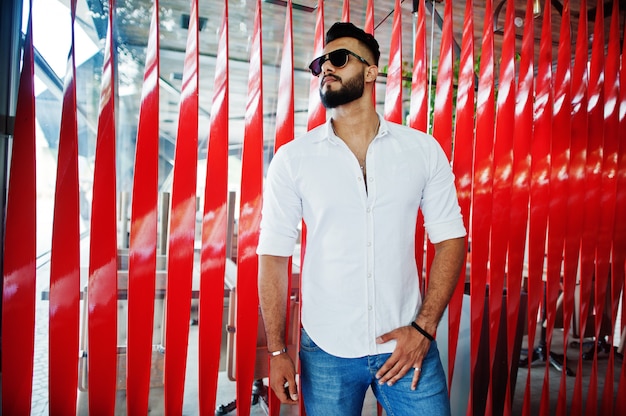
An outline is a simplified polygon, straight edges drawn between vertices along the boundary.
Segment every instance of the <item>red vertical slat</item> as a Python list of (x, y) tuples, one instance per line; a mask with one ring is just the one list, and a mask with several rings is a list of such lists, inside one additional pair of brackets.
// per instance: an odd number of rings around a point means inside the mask
[(493, 369), (495, 363), (496, 349), (500, 324), (505, 274), (506, 252), (508, 243), (509, 223), (508, 212), (510, 208), (513, 155), (512, 151), (513, 147), (514, 118), (515, 104), (515, 45), (514, 6), (513, 2), (507, 2), (504, 34), (501, 55), (495, 131), (494, 152), (493, 194), (489, 281), (489, 323), (490, 379), (487, 406), (487, 412), (491, 414), (493, 402), (492, 398), (494, 386)]
[(349, 0), (343, 0), (342, 15), (342, 21), (345, 22), (349, 22), (350, 20), (350, 9)]
[(449, 160), (451, 159), (452, 143), (452, 104), (453, 82), (453, 58), (452, 43), (453, 39), (452, 24), (452, 1), (446, 1), (444, 11), (444, 15), (440, 45), (440, 50), (436, 89), (434, 106), (433, 127), (433, 135), (442, 147)]
[[(511, 191), (511, 202), (509, 248), (507, 258), (508, 265), (507, 270), (507, 324), (516, 329), (520, 307), (521, 289), (524, 268), (526, 240), (529, 213), (528, 204), (530, 197), (530, 172), (531, 168), (530, 147), (533, 140), (534, 60), (534, 23), (532, 7), (532, 0), (526, 0), (526, 15), (524, 23), (524, 29), (515, 115), (515, 123), (513, 151), (513, 179)], [(511, 329), (508, 333), (508, 349), (509, 369), (512, 365), (513, 345), (516, 333)], [(529, 344), (529, 363), (532, 359), (532, 345)]]
[[(546, 296), (551, 297), (551, 287), (560, 282), (542, 281), (546, 278), (545, 271), (546, 231), (548, 224), (548, 219), (550, 195), (550, 144), (552, 140), (552, 116), (553, 110), (552, 87), (552, 43), (551, 39), (552, 27), (552, 22), (549, 3), (545, 3), (541, 33), (541, 41), (539, 47), (539, 62), (535, 87), (535, 134), (531, 150), (532, 155), (531, 168), (532, 175), (530, 185), (530, 216), (528, 240), (528, 341), (528, 350), (533, 351), (538, 308), (543, 302), (543, 307), (547, 310), (549, 306), (542, 301)], [(549, 372), (550, 368), (549, 360), (546, 360), (543, 387), (540, 404), (541, 413), (546, 415), (549, 411)], [(528, 372), (529, 377), (526, 387), (530, 388), (530, 366)], [(546, 345), (547, 353), (551, 350), (548, 338)]]
[(248, 100), (246, 108), (246, 119), (242, 160), (241, 199), (238, 234), (237, 316), (236, 359), (237, 399), (238, 414), (248, 415), (250, 411), (251, 395), (255, 365), (258, 315), (257, 275), (258, 269), (256, 250), (257, 246), (262, 198), (263, 158), (263, 122), (262, 79), (261, 0), (257, 0), (254, 29), (250, 45), (251, 49), (248, 90)]
[(108, 28), (104, 51), (104, 58), (100, 97), (100, 103), (94, 169), (89, 266), (89, 278), (87, 295), (88, 309), (88, 363), (89, 409), (91, 414), (113, 415), (115, 410), (117, 354), (117, 246), (116, 189), (116, 148), (115, 109), (115, 87), (113, 51), (113, 27), (115, 0), (109, 0)]
[[(453, 29), (452, 0), (445, 3), (443, 24), (440, 45), (440, 52), (434, 108), (433, 127), (433, 135), (441, 146), (450, 161), (452, 157), (452, 110), (453, 104), (452, 100), (453, 90), (453, 53), (452, 49), (453, 35)], [(462, 300), (462, 297), (455, 296), (451, 301), (449, 307), (449, 317), (453, 310), (459, 313)], [(452, 346), (450, 357), (456, 357), (456, 336), (450, 334), (448, 338), (449, 342)], [(434, 247), (429, 242), (428, 247), (428, 251), (434, 255)], [(427, 268), (429, 269), (432, 256), (429, 254), (428, 259)], [(418, 227), (420, 227), (422, 222), (418, 220)], [(428, 102), (427, 97), (424, 97), (424, 102)], [(416, 68), (417, 72), (422, 68)]]
[[(374, 23), (374, 4), (373, 0), (367, 0), (366, 11), (364, 31), (373, 35), (375, 30)], [(372, 91), (372, 99), (375, 105), (376, 101), (376, 87)]]
[[(293, 139), (295, 126), (294, 115), (295, 102), (294, 93), (294, 55), (293, 34), (292, 1), (288, 0), (285, 22), (283, 42), (283, 46), (281, 66), (279, 80), (279, 90), (276, 114), (276, 128), (275, 145), (274, 150), (277, 151), (283, 144), (287, 143)], [(280, 401), (272, 389), (269, 389), (269, 412), (271, 415), (278, 416), (280, 412)], [(290, 323), (291, 315), (290, 299), (291, 289), (291, 278), (289, 278), (286, 305), (286, 322)], [(288, 341), (292, 336), (289, 331), (291, 325), (287, 324), (285, 331), (285, 345), (288, 345)], [(291, 259), (289, 265), (289, 276), (291, 277)]]
[[(609, 290), (608, 316), (611, 332), (608, 336), (608, 344), (613, 346), (613, 330), (615, 326), (615, 321), (614, 317), (617, 312), (613, 289), (615, 285), (614, 276), (610, 274), (611, 248), (613, 241), (613, 230), (615, 226), (615, 212), (617, 193), (617, 176), (619, 156), (619, 67), (620, 63), (619, 32), (619, 13), (618, 2), (613, 2), (613, 8), (609, 34), (608, 47), (605, 64), (605, 73), (604, 92), (605, 96), (604, 109), (604, 150), (602, 172), (601, 208), (600, 229), (598, 236), (597, 259), (597, 276), (602, 276), (605, 280), (604, 288)], [(604, 377), (604, 388), (600, 414), (613, 414), (614, 381), (614, 349), (610, 347), (607, 368)], [(605, 308), (598, 302), (596, 316), (596, 341), (606, 334), (600, 334)], [(604, 303), (604, 297), (598, 292), (597, 297)], [(593, 359), (598, 360), (597, 349)], [(598, 286), (603, 284), (598, 280)]]
[[(595, 19), (593, 40), (589, 70), (589, 99), (587, 108), (588, 118), (587, 158), (585, 184), (584, 223), (581, 251), (581, 338), (585, 333), (586, 320), (593, 301), (593, 306), (600, 318), (603, 313), (604, 297), (600, 302), (601, 296), (605, 295), (607, 278), (604, 274), (609, 271), (604, 266), (604, 256), (597, 257), (597, 247), (601, 212), (600, 205), (602, 182), (602, 169), (604, 133), (604, 28), (603, 19)], [(597, 357), (594, 355), (587, 393), (586, 414), (593, 415), (597, 413)], [(604, 16), (603, 7), (603, 0), (598, 0), (596, 4), (598, 16)], [(594, 288), (594, 299), (589, 296)], [(582, 359), (578, 367), (582, 370)]]
[(424, 0), (419, 0), (419, 4), (417, 16), (413, 62), (409, 118), (408, 122), (410, 127), (425, 132), (427, 131), (428, 107), (428, 94), (427, 90), (428, 86), (426, 62), (427, 62), (426, 53), (425, 18), (425, 7)]
[[(552, 114), (553, 110), (552, 91), (552, 74), (551, 67), (552, 59), (551, 30), (551, 13), (543, 13), (542, 38), (541, 37), (537, 76), (535, 85), (534, 126), (534, 136), (531, 148), (530, 214), (529, 219), (528, 254), (528, 345), (529, 356), (533, 351), (538, 312), (544, 296), (544, 262), (546, 243), (546, 232), (548, 217), (548, 203), (550, 196), (549, 180), (550, 172), (550, 160), (549, 156), (552, 131)], [(529, 365), (524, 400), (524, 408), (529, 410), (530, 402), (530, 392), (531, 368)], [(544, 406), (549, 405), (547, 397), (548, 393), (544, 388), (540, 405), (542, 411), (546, 411)]]
[(198, 0), (191, 0), (187, 42), (183, 73), (180, 108), (173, 173), (172, 202), (169, 232), (165, 316), (165, 346), (166, 350), (164, 376), (165, 412), (169, 415), (182, 415), (190, 315), (194, 254), (196, 203), (197, 151), (198, 143), (198, 69), (199, 57)]
[(386, 120), (402, 124), (403, 120), (402, 103), (402, 43), (401, 6), (400, 0), (395, 0), (389, 60), (386, 88), (386, 92), (384, 110), (384, 116)]
[[(424, 0), (420, 0), (417, 16), (414, 51), (409, 118), (409, 126), (415, 129), (426, 132), (428, 128), (427, 124), (429, 107), (428, 102), (428, 85), (426, 64), (427, 60), (426, 53), (425, 18), (425, 10)], [(416, 225), (415, 248), (415, 254), (418, 271), (418, 275), (421, 281), (423, 276), (424, 264), (424, 244), (425, 232), (422, 213), (419, 211)]]
[(470, 382), (470, 402), (468, 412), (482, 404), (474, 402), (473, 393), (473, 383), (477, 361), (479, 343), (481, 336), (484, 308), (488, 257), (489, 253), (489, 235), (491, 223), (492, 198), (493, 156), (492, 152), (494, 133), (494, 60), (492, 0), (486, 0), (485, 16), (481, 48), (482, 52), (481, 57), (477, 101), (476, 130), (474, 167), (473, 171), (472, 208), (473, 212), (470, 229), (471, 259), (470, 279), (471, 301), (471, 332), (472, 336), (470, 350), (471, 359), (470, 368), (472, 382)]
[[(613, 279), (615, 308), (619, 305), (621, 289), (624, 285), (624, 280), (626, 273), (626, 65), (624, 61), (624, 53), (626, 49), (626, 38), (622, 45), (621, 66), (619, 76), (620, 87), (619, 92), (619, 139), (618, 170), (617, 174), (618, 188), (615, 211), (615, 227), (613, 231), (612, 264), (611, 273)], [(615, 414), (626, 414), (626, 360), (622, 360), (615, 407)], [(619, 330), (621, 334), (626, 324), (624, 317), (624, 299), (622, 299), (622, 308), (621, 324)]]
[[(583, 229), (583, 220), (585, 192), (585, 174), (587, 135), (587, 87), (588, 83), (587, 64), (588, 51), (587, 46), (588, 39), (587, 22), (587, 13), (581, 13), (578, 22), (575, 58), (572, 74), (571, 131), (570, 156), (568, 202), (568, 224), (564, 255), (564, 282), (579, 282), (578, 270), (579, 266), (581, 237)], [(578, 415), (582, 413), (582, 371), (577, 371), (571, 406), (571, 414)], [(564, 300), (564, 310), (574, 310), (575, 304), (573, 293), (570, 300), (567, 296)], [(581, 0), (580, 10), (587, 10), (586, 0)], [(575, 322), (579, 323), (581, 319), (580, 310), (575, 317)], [(578, 325), (576, 329), (579, 337), (582, 337)], [(579, 354), (579, 362), (581, 358)]]
[[(562, 213), (567, 212), (568, 194), (568, 182), (569, 156), (571, 132), (571, 70), (570, 66), (571, 54), (570, 15), (569, 1), (564, 1), (562, 14), (554, 88), (553, 130), (561, 133), (553, 136), (551, 155), (552, 162), (551, 173), (551, 196), (549, 204), (549, 215), (547, 273), (547, 293), (548, 305), (555, 301), (554, 294), (558, 295), (560, 281), (562, 276), (563, 297), (568, 290), (573, 297), (575, 282), (567, 281), (561, 271), (564, 254), (564, 248), (567, 232), (567, 216)], [(557, 414), (565, 414), (567, 402), (566, 393), (567, 363), (567, 350), (569, 331), (565, 330), (563, 334), (563, 365), (560, 382), (559, 396), (557, 402)], [(552, 307), (547, 310), (547, 324), (546, 333), (550, 343), (554, 326), (555, 312)], [(562, 301), (563, 322), (571, 322), (571, 310), (566, 311)], [(548, 365), (546, 372), (550, 371)]]
[(375, 26), (374, 25), (374, 1), (372, 0), (367, 0), (366, 9), (365, 22), (364, 31), (373, 35), (374, 35)]
[(222, 322), (224, 302), (224, 284), (226, 261), (226, 248), (228, 221), (227, 195), (228, 191), (229, 82), (228, 45), (228, 2), (225, 0), (223, 14), (219, 34), (219, 39), (215, 70), (214, 94), (211, 110), (211, 120), (207, 154), (207, 162), (204, 195), (204, 205), (202, 225), (202, 241), (200, 270), (201, 276), (199, 306), (199, 415), (213, 415), (215, 410), (220, 360), (220, 349), (223, 326)]
[[(452, 1), (445, 2), (444, 15), (440, 45), (440, 52), (437, 76), (435, 99), (433, 111), (433, 135), (441, 146), (449, 160), (451, 159), (452, 143), (452, 113), (453, 67), (453, 62), (452, 43), (453, 39), (452, 26)], [(428, 241), (427, 246), (425, 287), (427, 287), (430, 268), (434, 254), (434, 246)], [(418, 227), (421, 223), (421, 217), (418, 221)]]
[[(527, 0), (518, 81), (513, 138), (513, 173), (511, 193), (511, 205), (509, 217), (509, 247), (507, 255), (507, 330), (508, 362), (509, 372), (512, 367), (513, 348), (515, 344), (520, 307), (528, 219), (529, 213), (528, 207), (530, 184), (530, 146), (533, 140), (534, 63), (534, 21), (532, 9), (533, 0)], [(509, 398), (509, 387), (506, 392)], [(529, 362), (533, 359), (529, 355)], [(511, 405), (507, 402), (507, 408)]]
[(283, 145), (294, 139), (295, 124), (294, 117), (295, 106), (294, 101), (294, 54), (293, 33), (292, 0), (288, 0), (288, 4), (285, 21), (281, 67), (279, 78), (279, 88), (276, 118), (276, 127), (275, 152)]
[[(474, 40), (473, 1), (469, 0), (466, 3), (459, 71), (456, 110), (455, 128), (453, 150), (453, 167), (459, 203), (465, 227), (469, 231), (469, 225), (473, 158), (475, 85), (474, 62)], [(449, 307), (449, 321), (448, 372), (450, 395), (457, 394), (451, 390), (455, 364), (461, 312), (467, 271), (467, 261), (462, 268), (458, 284)]]
[[(419, 7), (417, 17), (415, 38), (411, 95), (409, 117), (409, 126), (418, 130), (426, 132), (428, 128), (427, 124), (429, 107), (428, 102), (428, 85), (426, 65), (427, 60), (426, 53), (425, 18), (425, 13), (424, 0), (420, 0)], [(425, 231), (423, 223), (423, 215), (420, 209), (416, 223), (415, 252), (416, 261), (420, 283), (421, 288), (424, 269), (424, 247)]]
[(28, 2), (28, 24), (23, 48), (23, 61), (18, 92), (8, 185), (5, 231), (2, 303), (2, 376), (5, 381), (2, 385), (2, 413), (6, 415), (19, 414), (31, 414), (31, 404), (35, 322), (36, 271), (36, 169), (35, 156), (36, 152), (34, 74), (34, 58), (32, 38), (32, 2)]
[(157, 220), (158, 155), (159, 133), (159, 40), (158, 18), (159, 6), (158, 0), (154, 0), (147, 50), (138, 127), (133, 185), (130, 232), (128, 292), (128, 324), (126, 368), (127, 402), (127, 415), (147, 414), (148, 410), (153, 331), (156, 258)]
[[(326, 121), (326, 111), (321, 102), (319, 94), (319, 77), (311, 77), (309, 92), (307, 130), (310, 130), (322, 124)], [(321, 55), (324, 47), (324, 1), (318, 1), (314, 43), (313, 52), (313, 56), (317, 57)]]
[(74, 25), (76, 9), (76, 1), (71, 1), (71, 44), (65, 77), (58, 154), (52, 239), (51, 254), (49, 321), (49, 409), (51, 414), (76, 414), (77, 380), (75, 376), (67, 377), (78, 373), (79, 306), (80, 298), (80, 257), (79, 234), (78, 169), (78, 138), (77, 125), (74, 38)]

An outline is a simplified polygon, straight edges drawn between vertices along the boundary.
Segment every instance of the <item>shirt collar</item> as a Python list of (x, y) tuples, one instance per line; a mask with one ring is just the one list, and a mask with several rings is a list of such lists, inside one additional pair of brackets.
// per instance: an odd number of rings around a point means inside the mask
[[(319, 135), (316, 141), (320, 141), (327, 140), (331, 142), (336, 144), (338, 140), (342, 140), (337, 136), (335, 134), (331, 122), (332, 118), (328, 118), (325, 123), (325, 127), (322, 131), (324, 132)], [(389, 132), (389, 128), (388, 123), (380, 113), (376, 113), (380, 123), (379, 131), (376, 137), (380, 137), (385, 135)]]

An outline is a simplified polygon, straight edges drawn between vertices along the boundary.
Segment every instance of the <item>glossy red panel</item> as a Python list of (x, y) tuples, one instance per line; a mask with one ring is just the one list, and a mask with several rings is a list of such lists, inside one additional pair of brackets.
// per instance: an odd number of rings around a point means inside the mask
[(132, 200), (130, 232), (128, 293), (128, 325), (126, 365), (127, 405), (128, 414), (146, 414), (148, 410), (148, 403), (153, 342), (153, 334), (157, 233), (157, 216), (158, 156), (159, 132), (159, 6), (158, 0), (154, 0), (147, 49), (137, 134)]
[[(468, 0), (466, 4), (463, 29), (456, 104), (456, 114), (453, 147), (453, 159), (452, 164), (459, 203), (465, 227), (469, 232), (473, 154), (474, 132), (475, 83), (474, 64), (474, 37), (473, 0)], [(461, 272), (458, 284), (449, 307), (449, 345), (448, 364), (449, 390), (453, 395), (451, 383), (453, 379), (457, 347), (458, 335), (460, 328), (460, 317), (467, 273), (468, 258)]]
[(258, 236), (262, 198), (263, 160), (263, 103), (262, 84), (261, 1), (257, 0), (254, 29), (251, 41), (251, 48), (246, 117), (242, 162), (241, 195), (238, 236), (237, 271), (237, 324), (236, 349), (237, 362), (236, 369), (238, 414), (248, 415), (250, 411), (251, 396), (250, 391), (254, 378), (257, 336), (258, 310), (257, 278), (258, 268), (258, 259), (255, 253), (258, 240)]
[(227, 198), (228, 194), (229, 76), (228, 51), (229, 47), (228, 24), (228, 3), (224, 0), (224, 10), (221, 21), (215, 73), (214, 92), (211, 110), (211, 123), (208, 143), (206, 175), (204, 187), (204, 205), (202, 225), (202, 239), (200, 273), (199, 326), (199, 403), (201, 415), (211, 415), (215, 412), (223, 326), (222, 321), (224, 302), (224, 284), (226, 265), (228, 217)]
[[(494, 125), (495, 121), (494, 84), (494, 52), (492, 0), (487, 0), (482, 40), (480, 47), (482, 51), (480, 64), (476, 108), (476, 132), (474, 148), (472, 200), (472, 215), (469, 236), (471, 261), (470, 276), (471, 308), (471, 330), (472, 336), (470, 349), (471, 361), (470, 367), (472, 380), (477, 360), (480, 335), (482, 331), (483, 314), (488, 271), (487, 267), (489, 255), (489, 235), (491, 226), (493, 166)], [(482, 404), (473, 402), (473, 387), (470, 387), (470, 409), (474, 406), (482, 406)]]
[[(112, 52), (114, 49), (112, 31), (113, 23), (113, 14), (109, 13), (107, 34), (105, 46), (96, 147), (91, 223), (89, 278), (87, 295), (88, 309), (88, 365), (89, 405), (90, 413), (95, 414), (113, 415), (115, 410), (117, 355), (117, 301), (118, 297), (117, 270), (117, 216), (116, 193), (116, 138), (115, 115), (115, 72), (113, 68)], [(109, 10), (114, 10), (115, 2), (110, 0)]]
[(391, 43), (389, 47), (389, 60), (386, 83), (386, 90), (384, 110), (384, 116), (386, 120), (402, 124), (403, 122), (402, 95), (402, 37), (401, 4), (400, 0), (396, 0), (394, 8), (392, 28)]
[[(80, 289), (79, 207), (78, 170), (78, 141), (76, 95), (76, 71), (74, 45), (74, 31), (72, 28), (72, 41), (65, 74), (57, 166), (50, 268), (49, 319), (49, 409), (51, 414), (76, 414), (77, 381), (75, 377), (68, 378), (66, 374), (78, 374), (79, 311)], [(76, 1), (71, 1), (71, 20), (73, 28), (76, 10)]]
[(18, 91), (13, 142), (8, 183), (4, 249), (4, 259), (2, 303), (2, 371), (3, 379), (12, 381), (2, 383), (2, 413), (7, 415), (14, 414), (30, 414), (34, 364), (33, 360), (34, 348), (35, 323), (36, 269), (36, 147), (33, 31), (32, 18), (32, 5), (29, 1), (29, 17), (23, 48), (23, 62)]
[(173, 415), (182, 414), (190, 320), (194, 251), (196, 212), (196, 190), (198, 134), (198, 100), (199, 83), (198, 78), (199, 56), (198, 0), (191, 0), (190, 14), (183, 74), (180, 106), (174, 165), (167, 262), (167, 272), (165, 318), (165, 346), (166, 350), (164, 375), (165, 413)]

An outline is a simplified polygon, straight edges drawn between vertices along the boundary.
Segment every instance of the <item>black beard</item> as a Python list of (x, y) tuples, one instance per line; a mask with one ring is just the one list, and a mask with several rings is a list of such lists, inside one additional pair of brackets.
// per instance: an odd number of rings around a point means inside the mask
[(361, 97), (362, 97), (364, 89), (364, 81), (363, 77), (357, 75), (346, 81), (340, 89), (336, 91), (327, 90), (324, 94), (320, 88), (320, 99), (325, 108), (330, 109), (349, 103)]

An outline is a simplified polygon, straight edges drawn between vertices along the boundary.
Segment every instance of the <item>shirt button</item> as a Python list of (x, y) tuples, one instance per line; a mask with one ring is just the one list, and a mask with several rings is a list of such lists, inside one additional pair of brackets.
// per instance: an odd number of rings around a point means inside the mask
[(371, 241), (370, 243), (369, 241), (367, 244), (368, 247), (372, 245)]
[(372, 310), (372, 306), (370, 304), (368, 307), (368, 310), (372, 311), (370, 310)]
[(368, 279), (371, 279), (372, 277), (372, 273), (368, 273), (367, 275)]

